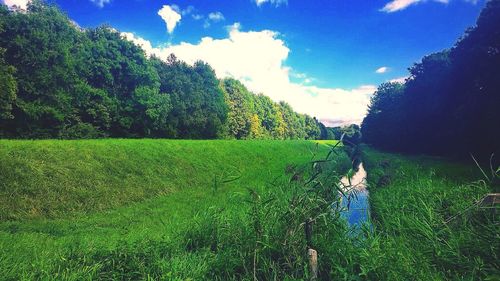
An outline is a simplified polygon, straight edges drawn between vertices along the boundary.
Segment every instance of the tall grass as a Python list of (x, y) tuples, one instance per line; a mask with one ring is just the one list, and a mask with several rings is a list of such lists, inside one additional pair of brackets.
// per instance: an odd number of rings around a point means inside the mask
[(376, 234), (372, 239), (375, 243), (365, 250), (363, 262), (368, 279), (392, 280), (498, 280), (500, 267), (498, 256), (500, 252), (499, 221), (495, 211), (470, 207), (488, 193), (499, 188), (480, 179), (479, 171), (472, 162), (468, 165), (449, 162), (439, 158), (421, 157), (413, 157), (381, 153), (365, 148), (365, 166), (368, 170), (369, 178), (373, 221), (376, 228)]

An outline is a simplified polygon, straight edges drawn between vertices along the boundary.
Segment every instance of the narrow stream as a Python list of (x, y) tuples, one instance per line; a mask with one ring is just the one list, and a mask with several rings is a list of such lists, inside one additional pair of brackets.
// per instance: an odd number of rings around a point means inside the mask
[(342, 215), (351, 226), (360, 227), (364, 223), (369, 221), (369, 193), (367, 189), (366, 176), (366, 172), (363, 166), (360, 162), (359, 169), (352, 177), (350, 182), (346, 175), (341, 179), (341, 183), (345, 188), (345, 195), (343, 195), (341, 201)]

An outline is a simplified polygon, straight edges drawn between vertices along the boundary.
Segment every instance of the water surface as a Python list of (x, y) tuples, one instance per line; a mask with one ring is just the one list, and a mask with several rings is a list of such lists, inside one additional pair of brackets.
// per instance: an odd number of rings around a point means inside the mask
[(364, 223), (369, 221), (369, 193), (367, 189), (366, 176), (366, 172), (362, 163), (361, 163), (357, 172), (352, 177), (350, 181), (347, 176), (341, 179), (341, 184), (345, 187), (344, 191), (345, 195), (343, 195), (341, 201), (342, 215), (351, 226), (360, 226)]

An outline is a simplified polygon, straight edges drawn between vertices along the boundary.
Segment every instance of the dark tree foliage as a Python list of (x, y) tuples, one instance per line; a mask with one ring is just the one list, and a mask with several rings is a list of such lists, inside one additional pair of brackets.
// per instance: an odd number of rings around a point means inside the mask
[[(400, 102), (404, 89), (404, 85), (397, 83), (385, 83), (380, 85), (371, 100), (367, 115), (363, 121), (362, 128), (363, 137), (364, 141), (372, 144), (378, 147), (389, 149), (390, 148), (397, 147), (400, 142), (400, 137), (396, 135), (396, 131), (389, 131), (394, 128), (398, 127), (401, 122)], [(379, 137), (383, 134), (384, 138)], [(401, 135), (401, 131), (397, 134)], [(394, 135), (390, 136), (391, 132)]]
[(368, 114), (361, 125), (364, 141), (381, 148), (409, 152), (419, 152), (444, 155), (463, 156), (473, 153), (477, 156), (488, 157), (491, 153), (500, 152), (500, 91), (500, 0), (493, 0), (487, 2), (474, 28), (468, 29), (463, 37), (451, 49), (424, 57), (421, 62), (409, 68), (410, 76), (404, 84), (382, 84), (372, 99)]
[(17, 89), (17, 85), (16, 81), (14, 77), (15, 72), (15, 68), (11, 66), (6, 64), (4, 58), (3, 59), (4, 50), (0, 49), (0, 104), (0, 120), (5, 119), (11, 119), (15, 116), (12, 115), (12, 106), (16, 99)]
[(171, 98), (172, 108), (166, 119), (167, 129), (165, 137), (178, 138), (215, 138), (221, 134), (223, 125), (226, 120), (227, 112), (227, 106), (224, 102), (224, 96), (218, 84), (219, 83), (212, 68), (208, 64), (201, 62), (196, 62), (193, 67), (179, 60), (173, 54), (164, 62), (157, 58), (152, 58), (151, 62), (158, 73), (160, 77), (160, 91), (169, 93)]

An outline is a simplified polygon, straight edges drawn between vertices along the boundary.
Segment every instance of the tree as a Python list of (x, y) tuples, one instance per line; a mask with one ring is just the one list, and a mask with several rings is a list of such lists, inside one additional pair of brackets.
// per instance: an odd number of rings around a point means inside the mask
[(176, 138), (216, 138), (223, 132), (223, 125), (226, 121), (227, 115), (227, 106), (224, 100), (224, 94), (221, 88), (213, 70), (208, 64), (201, 62), (196, 62), (193, 67), (178, 59), (172, 54), (165, 63), (157, 58), (152, 58), (152, 63), (159, 75), (160, 79), (160, 91), (170, 94), (172, 105), (172, 110), (167, 118), (168, 128), (166, 136)]
[(381, 148), (403, 151), (469, 157), (469, 153), (486, 158), (499, 151), (500, 130), (496, 129), (500, 118), (500, 96), (498, 92), (500, 85), (500, 18), (500, 0), (487, 1), (476, 26), (467, 30), (465, 34), (451, 49), (425, 56), (422, 61), (409, 68), (410, 74), (404, 85), (390, 84), (381, 85), (372, 100), (369, 111), (362, 124), (363, 137), (365, 141)]
[(164, 61), (154, 57), (148, 58), (140, 47), (122, 37), (118, 31), (108, 26), (86, 29), (79, 28), (55, 6), (39, 0), (30, 1), (27, 12), (8, 10), (4, 5), (0, 5), (0, 106), (0, 136), (18, 138), (86, 138), (109, 137), (156, 137), (201, 139), (227, 137), (240, 139), (251, 138), (316, 138), (320, 124), (313, 118), (295, 113), (288, 105), (276, 103), (266, 96), (253, 94), (239, 81), (232, 79), (218, 80), (213, 69), (206, 63), (198, 61), (191, 65), (179, 60), (172, 54)]
[(257, 114), (253, 114), (250, 121), (250, 127), (249, 138), (254, 139), (260, 139), (264, 137), (264, 134), (263, 129), (261, 125), (261, 122)]
[(14, 77), (15, 68), (11, 66), (6, 64), (3, 58), (4, 50), (0, 48), (0, 109), (0, 119), (11, 119), (15, 116), (12, 115), (13, 102), (14, 103), (16, 99), (17, 89), (17, 83)]
[[(244, 139), (250, 137), (251, 133), (251, 119), (256, 114), (252, 114), (252, 95), (239, 81), (232, 79), (225, 79), (221, 81), (221, 86), (223, 90), (225, 102), (227, 104), (228, 110), (226, 125), (227, 134), (231, 137), (238, 139)], [(254, 130), (256, 128), (254, 123)]]

